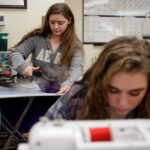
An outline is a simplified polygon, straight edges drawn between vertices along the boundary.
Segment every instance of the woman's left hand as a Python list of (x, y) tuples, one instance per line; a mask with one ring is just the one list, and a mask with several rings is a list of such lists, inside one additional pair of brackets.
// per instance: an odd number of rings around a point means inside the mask
[(69, 85), (63, 85), (57, 93), (60, 94), (64, 94), (69, 91), (69, 89), (72, 87)]

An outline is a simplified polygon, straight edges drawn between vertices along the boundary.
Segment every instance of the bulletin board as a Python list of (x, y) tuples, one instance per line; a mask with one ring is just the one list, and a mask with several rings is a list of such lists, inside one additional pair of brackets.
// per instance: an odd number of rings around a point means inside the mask
[(150, 37), (150, 0), (83, 0), (83, 15), (84, 19), (83, 28), (83, 40), (84, 44), (103, 44), (119, 36), (130, 35), (141, 37)]

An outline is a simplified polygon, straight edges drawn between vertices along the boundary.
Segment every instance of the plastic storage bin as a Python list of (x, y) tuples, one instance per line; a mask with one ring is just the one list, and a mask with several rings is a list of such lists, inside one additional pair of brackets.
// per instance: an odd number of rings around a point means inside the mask
[(7, 47), (8, 37), (8, 33), (4, 33), (0, 32), (0, 51), (7, 51)]

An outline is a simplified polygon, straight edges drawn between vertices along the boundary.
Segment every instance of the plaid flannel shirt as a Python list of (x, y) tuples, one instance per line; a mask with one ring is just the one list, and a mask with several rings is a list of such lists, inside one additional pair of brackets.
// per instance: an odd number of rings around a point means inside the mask
[(83, 105), (83, 99), (84, 93), (86, 90), (87, 86), (86, 85), (82, 85), (77, 84), (73, 85), (71, 89), (66, 94), (61, 96), (49, 109), (45, 115), (47, 117), (51, 120), (56, 119), (64, 119), (71, 120), (76, 119), (77, 115), (78, 116)]

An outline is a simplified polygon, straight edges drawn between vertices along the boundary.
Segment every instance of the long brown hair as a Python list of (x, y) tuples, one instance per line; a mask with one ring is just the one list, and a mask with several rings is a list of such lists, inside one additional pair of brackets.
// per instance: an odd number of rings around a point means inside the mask
[(71, 20), (71, 21), (66, 30), (63, 34), (61, 38), (62, 46), (62, 51), (61, 49), (62, 56), (61, 54), (60, 64), (62, 65), (66, 65), (70, 64), (72, 58), (74, 53), (75, 47), (78, 48), (80, 48), (82, 51), (82, 55), (83, 53), (83, 49), (81, 41), (78, 38), (75, 31), (75, 21), (74, 16), (71, 10), (68, 6), (67, 4), (63, 3), (56, 3), (52, 5), (51, 5), (48, 10), (44, 18), (41, 28), (39, 28), (35, 29), (23, 36), (23, 37), (15, 46), (15, 47), (17, 46), (27, 39), (32, 36), (37, 36), (35, 35), (46, 37), (51, 33), (52, 33), (51, 29), (49, 25), (49, 19), (50, 15), (55, 14), (59, 14), (63, 15), (66, 19)]
[[(147, 42), (143, 40), (139, 39), (135, 37), (125, 36), (121, 37), (119, 37), (107, 43), (104, 49), (100, 55), (99, 56), (97, 60), (87, 71), (84, 75), (81, 81), (77, 82), (79, 83), (83, 83), (88, 82), (88, 87), (87, 92), (84, 98), (84, 107), (82, 107), (81, 114), (79, 118), (82, 119), (106, 119), (110, 118), (110, 113), (108, 107), (106, 96), (106, 89), (109, 82), (113, 74), (119, 71), (124, 71), (128, 72), (137, 71), (142, 71), (147, 74), (150, 83), (150, 44)], [(150, 88), (148, 88), (148, 90), (141, 104), (138, 106), (137, 117), (142, 118), (149, 118), (150, 116)]]

